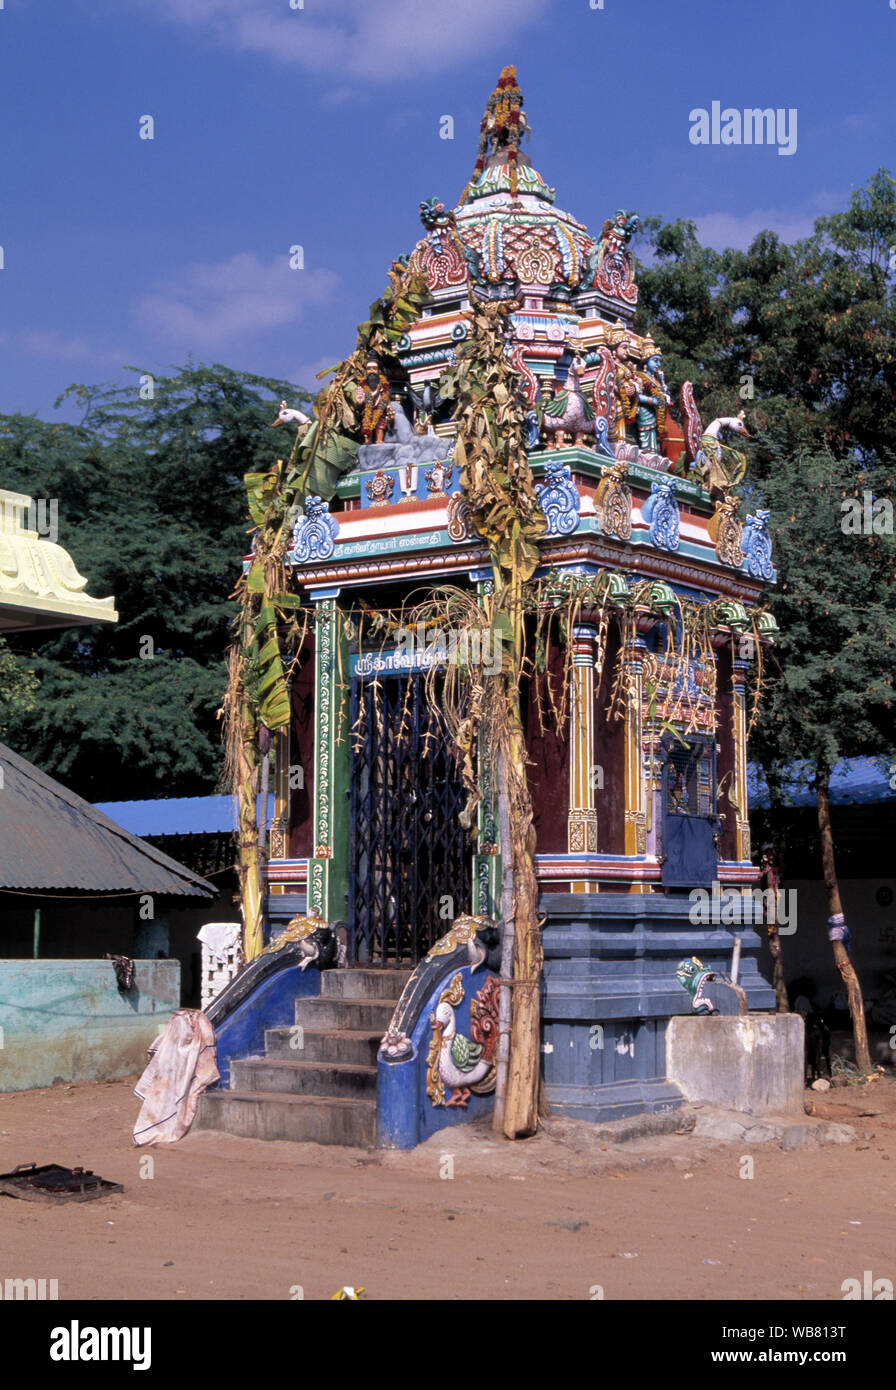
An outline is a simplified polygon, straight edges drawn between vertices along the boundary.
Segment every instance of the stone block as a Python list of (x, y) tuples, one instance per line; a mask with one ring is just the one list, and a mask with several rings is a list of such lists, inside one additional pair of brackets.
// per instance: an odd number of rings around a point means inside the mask
[(676, 1016), (669, 1021), (666, 1037), (666, 1068), (668, 1080), (676, 1084), (688, 1100), (755, 1115), (804, 1113), (803, 1096), (804, 1060), (804, 1024), (800, 1015), (750, 1013), (742, 1017)]

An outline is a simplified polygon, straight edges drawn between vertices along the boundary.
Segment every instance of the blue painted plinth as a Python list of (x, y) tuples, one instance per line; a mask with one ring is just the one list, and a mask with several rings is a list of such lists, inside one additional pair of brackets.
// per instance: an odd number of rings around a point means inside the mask
[(735, 931), (742, 943), (739, 983), (745, 989), (750, 1011), (774, 1009), (773, 988), (758, 973), (757, 960), (760, 945), (751, 904), (744, 904), (744, 926), (694, 926), (689, 919), (691, 904), (685, 895), (601, 893), (597, 894), (545, 894), (540, 909), (547, 918), (543, 933), (545, 959), (542, 1004), (543, 1074), (552, 1111), (576, 1118), (603, 1122), (639, 1114), (670, 1112), (685, 1102), (677, 1087), (666, 1080), (666, 1027), (670, 1016), (690, 1013), (690, 999), (676, 981), (675, 970), (679, 960), (696, 954), (707, 967), (726, 974), (730, 969)]

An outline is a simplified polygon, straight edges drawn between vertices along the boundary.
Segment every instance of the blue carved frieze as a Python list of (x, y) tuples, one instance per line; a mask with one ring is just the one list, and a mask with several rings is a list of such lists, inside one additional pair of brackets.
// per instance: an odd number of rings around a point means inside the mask
[(768, 526), (770, 511), (758, 508), (755, 514), (749, 515), (745, 519), (741, 544), (745, 559), (745, 566), (751, 576), (769, 581), (774, 578), (775, 572), (771, 557), (772, 546)]
[(671, 478), (663, 477), (652, 484), (650, 495), (642, 506), (642, 518), (649, 523), (651, 540), (657, 547), (671, 551), (678, 550), (680, 542), (680, 516), (675, 494), (675, 483)]
[(293, 556), (296, 562), (303, 562), (328, 559), (334, 554), (334, 539), (338, 533), (338, 522), (329, 512), (329, 503), (318, 496), (311, 496), (306, 499), (304, 506), (304, 514), (297, 519), (293, 534)]
[(545, 467), (544, 482), (535, 488), (539, 503), (548, 521), (548, 533), (554, 535), (571, 535), (579, 525), (580, 494), (572, 480), (569, 466), (554, 462), (548, 462)]

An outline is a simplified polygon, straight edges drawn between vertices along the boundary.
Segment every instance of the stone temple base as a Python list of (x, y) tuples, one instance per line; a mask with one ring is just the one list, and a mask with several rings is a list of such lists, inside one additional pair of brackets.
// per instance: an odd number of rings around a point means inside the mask
[[(603, 1122), (642, 1113), (664, 1113), (685, 1104), (686, 1096), (667, 1069), (667, 1029), (672, 1018), (690, 1014), (690, 1001), (674, 976), (679, 960), (696, 954), (706, 967), (728, 973), (735, 934), (724, 926), (701, 927), (690, 924), (688, 897), (656, 894), (601, 893), (597, 894), (544, 894), (539, 907), (547, 919), (543, 933), (545, 957), (543, 996), (543, 1074), (552, 1111), (580, 1119)], [(756, 963), (760, 942), (752, 924), (737, 928), (742, 944), (739, 980), (752, 1011), (774, 1008), (774, 991), (759, 974)]]

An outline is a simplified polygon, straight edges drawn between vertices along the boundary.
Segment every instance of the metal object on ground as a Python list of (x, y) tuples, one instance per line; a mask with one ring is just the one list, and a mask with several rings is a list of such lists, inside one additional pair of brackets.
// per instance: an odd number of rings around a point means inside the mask
[(54, 1202), (67, 1201), (87, 1201), (124, 1191), (123, 1185), (106, 1180), (83, 1168), (69, 1168), (56, 1164), (37, 1165), (32, 1163), (19, 1165), (11, 1172), (0, 1174), (0, 1194), (32, 1201)]

